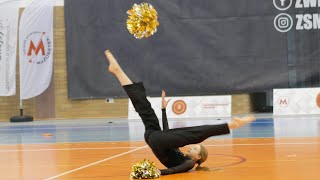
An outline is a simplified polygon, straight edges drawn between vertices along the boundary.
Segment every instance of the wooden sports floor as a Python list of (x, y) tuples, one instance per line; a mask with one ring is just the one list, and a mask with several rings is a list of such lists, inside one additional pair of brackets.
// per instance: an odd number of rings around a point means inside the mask
[[(152, 153), (143, 140), (143, 123), (137, 120), (132, 121), (117, 119), (86, 119), (82, 120), (35, 121), (28, 123), (14, 123), (0, 122), (0, 180), (48, 180), (52, 179), (73, 180), (107, 180), (126, 180), (130, 179), (130, 174), (132, 165), (146, 158), (154, 162), (158, 168), (164, 168)], [(298, 117), (286, 117), (276, 118), (271, 115), (265, 114), (258, 117), (257, 121), (238, 130), (233, 131), (228, 135), (213, 137), (203, 142), (209, 152), (208, 160), (203, 165), (208, 167), (211, 171), (195, 171), (159, 177), (162, 180), (201, 180), (205, 179), (212, 180), (312, 180), (320, 178), (320, 116)], [(214, 124), (225, 123), (231, 119), (181, 119), (169, 120), (170, 128), (180, 127), (204, 124)]]

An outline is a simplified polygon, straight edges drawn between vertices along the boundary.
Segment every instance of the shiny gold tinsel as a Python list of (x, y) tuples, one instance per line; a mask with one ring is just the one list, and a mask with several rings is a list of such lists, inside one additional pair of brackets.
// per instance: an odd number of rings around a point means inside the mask
[(127, 22), (127, 28), (131, 34), (133, 34), (135, 38), (139, 39), (146, 38), (154, 34), (157, 30), (157, 26), (159, 26), (159, 23), (157, 19), (158, 17), (157, 11), (155, 10), (151, 4), (146, 3), (142, 3), (138, 5), (134, 4), (131, 9), (127, 11), (128, 17), (126, 24)]
[(146, 159), (140, 162), (139, 162), (132, 166), (131, 174), (130, 175), (130, 179), (152, 179), (159, 178), (160, 176), (160, 172), (156, 167), (153, 162), (150, 161)]

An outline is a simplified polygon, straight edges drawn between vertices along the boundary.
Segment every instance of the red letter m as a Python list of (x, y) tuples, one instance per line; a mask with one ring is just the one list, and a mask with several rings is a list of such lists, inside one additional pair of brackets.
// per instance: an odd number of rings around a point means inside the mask
[(287, 99), (280, 99), (280, 100), (279, 104), (282, 105), (287, 105), (288, 104)]
[(31, 56), (32, 55), (32, 51), (34, 51), (37, 56), (39, 52), (41, 49), (42, 55), (45, 55), (44, 45), (42, 39), (41, 39), (37, 47), (35, 47), (35, 46), (32, 40), (31, 40), (29, 48), (27, 55), (27, 56)]

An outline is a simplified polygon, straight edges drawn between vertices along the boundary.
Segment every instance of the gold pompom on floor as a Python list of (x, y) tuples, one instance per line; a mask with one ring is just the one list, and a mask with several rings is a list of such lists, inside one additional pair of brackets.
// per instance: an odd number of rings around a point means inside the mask
[(130, 175), (130, 179), (152, 179), (159, 178), (161, 173), (160, 172), (156, 167), (154, 163), (146, 159), (142, 160), (144, 161), (139, 162), (132, 166), (131, 174)]
[(127, 24), (127, 28), (131, 34), (133, 34), (135, 38), (139, 39), (146, 38), (152, 35), (157, 32), (157, 26), (159, 26), (158, 18), (158, 14), (151, 4), (147, 3), (142, 3), (140, 4), (134, 4), (131, 9), (127, 11), (128, 17), (126, 24)]

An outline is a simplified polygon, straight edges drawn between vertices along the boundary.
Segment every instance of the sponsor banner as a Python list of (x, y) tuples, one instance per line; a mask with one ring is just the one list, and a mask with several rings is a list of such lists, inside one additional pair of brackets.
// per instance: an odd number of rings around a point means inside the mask
[(273, 114), (276, 115), (297, 115), (316, 114), (320, 114), (320, 88), (296, 88), (294, 89), (274, 89), (273, 94)]
[[(191, 118), (214, 117), (231, 117), (231, 98), (230, 94), (225, 96), (204, 96), (182, 97), (168, 97), (167, 99), (171, 98), (171, 99), (167, 106), (166, 110), (168, 118)], [(158, 118), (162, 119), (161, 102), (161, 97), (156, 98), (148, 98)], [(139, 115), (135, 110), (130, 100), (129, 99), (128, 112), (128, 119), (140, 119)]]
[(19, 43), (20, 65), (20, 99), (28, 99), (36, 96), (40, 94), (46, 90), (51, 82), (53, 61), (53, 0), (33, 0), (26, 8), (23, 12), (21, 16), (19, 34)]
[(0, 5), (0, 96), (11, 96), (16, 94), (16, 60), (17, 38), (18, 22), (19, 10), (19, 6), (12, 4), (8, 2)]

